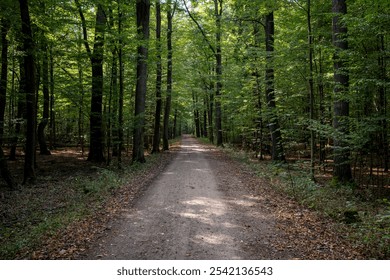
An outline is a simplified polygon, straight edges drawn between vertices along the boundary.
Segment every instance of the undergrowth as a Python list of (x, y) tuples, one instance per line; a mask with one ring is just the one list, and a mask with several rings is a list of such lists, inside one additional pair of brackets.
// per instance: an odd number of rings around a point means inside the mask
[(28, 188), (22, 187), (17, 192), (8, 194), (13, 198), (9, 202), (10, 206), (15, 203), (15, 208), (10, 211), (8, 215), (8, 221), (3, 221), (0, 225), (0, 259), (13, 259), (17, 258), (20, 251), (29, 251), (40, 246), (44, 238), (47, 238), (55, 234), (60, 230), (65, 228), (70, 224), (87, 217), (94, 211), (103, 205), (106, 200), (119, 188), (125, 185), (127, 181), (152, 168), (157, 165), (161, 156), (159, 155), (149, 155), (145, 164), (135, 164), (127, 166), (119, 170), (113, 167), (94, 167), (95, 171), (89, 172), (88, 175), (83, 174), (66, 179), (59, 182), (53, 182), (51, 177), (46, 184), (34, 186)]
[(325, 184), (320, 185), (310, 178), (309, 165), (306, 161), (299, 161), (292, 163), (280, 163), (276, 164), (269, 161), (252, 160), (251, 155), (243, 151), (229, 146), (225, 148), (230, 156), (248, 166), (258, 176), (267, 180), (272, 188), (287, 195), (306, 207), (317, 211), (320, 215), (324, 215), (330, 218), (339, 224), (340, 234), (345, 234), (350, 239), (359, 247), (363, 249), (367, 258), (378, 259), (390, 259), (390, 203), (388, 199), (384, 198), (378, 199), (361, 197), (357, 191), (357, 187), (353, 185), (336, 185), (331, 181)]

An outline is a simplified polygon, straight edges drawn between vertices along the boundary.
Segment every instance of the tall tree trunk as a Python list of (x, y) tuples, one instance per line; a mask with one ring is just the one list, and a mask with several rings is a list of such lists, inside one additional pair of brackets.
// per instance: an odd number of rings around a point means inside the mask
[[(26, 76), (24, 66), (23, 58), (19, 58), (19, 76), (20, 74), (19, 82), (19, 86), (17, 100), (17, 110), (15, 127), (14, 136), (12, 137), (12, 141), (10, 151), (9, 160), (16, 160), (16, 156), (17, 146), (19, 138), (19, 133), (20, 135), (22, 128), (22, 124), (24, 127), (24, 121), (27, 117), (26, 112), (26, 92), (25, 88), (26, 84), (25, 79), (26, 81)], [(18, 47), (18, 51), (22, 51), (22, 49)]]
[(272, 145), (272, 159), (275, 161), (284, 161), (285, 157), (283, 149), (281, 133), (277, 114), (276, 109), (275, 95), (274, 84), (274, 67), (273, 63), (274, 41), (274, 15), (273, 11), (266, 15), (265, 33), (266, 51), (266, 71), (265, 80), (266, 90), (267, 104), (269, 111), (269, 127), (271, 135)]
[(56, 136), (55, 115), (55, 110), (54, 105), (55, 107), (54, 88), (54, 60), (52, 52), (52, 46), (50, 46), (49, 49), (49, 56), (50, 64), (49, 68), (50, 84), (50, 114), (49, 112), (50, 118), (50, 124), (49, 122), (50, 130), (50, 149), (53, 149), (55, 146), (56, 140)]
[(88, 41), (86, 22), (79, 0), (74, 0), (78, 9), (82, 23), (83, 35), (84, 43), (86, 50), (91, 62), (92, 72), (92, 89), (90, 113), (90, 148), (88, 158), (89, 161), (100, 163), (105, 161), (103, 153), (104, 147), (103, 127), (102, 129), (103, 122), (103, 115), (102, 111), (103, 103), (103, 67), (104, 45), (104, 37), (106, 22), (106, 18), (102, 4), (97, 4), (95, 32), (93, 51), (90, 48)]
[(193, 111), (194, 115), (195, 129), (196, 137), (199, 138), (200, 138), (201, 134), (200, 129), (200, 120), (199, 111), (197, 107), (198, 107), (198, 103), (197, 105), (198, 99), (197, 95), (194, 90), (193, 92), (192, 90), (193, 107), (194, 107)]
[(222, 120), (221, 96), (222, 84), (222, 57), (221, 40), (222, 32), (221, 28), (222, 6), (223, 0), (214, 0), (215, 7), (216, 27), (216, 46), (215, 50), (216, 50), (215, 54), (216, 62), (216, 97), (215, 101), (216, 117), (217, 143), (217, 146), (223, 146)]
[(133, 135), (133, 151), (132, 158), (133, 162), (145, 162), (144, 151), (144, 142), (145, 109), (147, 85), (147, 66), (148, 50), (149, 28), (150, 6), (150, 0), (137, 0), (136, 4), (137, 22), (138, 37), (140, 41), (140, 43), (137, 49), (138, 56), (137, 57), (137, 78), (135, 100), (135, 121)]
[(174, 115), (173, 130), (172, 137), (174, 140), (177, 136), (177, 125), (178, 111), (176, 107), (174, 111)]
[[(9, 188), (15, 188), (15, 182), (9, 170), (6, 158), (5, 158), (2, 147), (0, 145), (0, 177), (2, 177), (6, 182)], [(2, 136), (1, 134), (0, 136)]]
[[(261, 161), (263, 158), (263, 148), (262, 150), (263, 142), (262, 144), (263, 138), (263, 127), (262, 104), (261, 88), (260, 79), (260, 74), (257, 65), (259, 61), (258, 56), (259, 55), (255, 55), (255, 60), (256, 66), (253, 73), (253, 76), (255, 80), (255, 84), (253, 88), (254, 95), (256, 100), (255, 107), (257, 111), (257, 115), (254, 120), (256, 128), (256, 140), (255, 147), (256, 155)], [(258, 22), (253, 22), (254, 44), (256, 50), (260, 49), (260, 43), (261, 39), (260, 32), (260, 27)]]
[(43, 97), (43, 108), (42, 119), (38, 126), (38, 138), (40, 149), (40, 155), (49, 155), (51, 154), (47, 146), (46, 142), (45, 129), (49, 121), (49, 106), (50, 102), (49, 87), (49, 64), (48, 51), (46, 42), (44, 42), (42, 69)]
[(0, 84), (0, 175), (7, 183), (8, 187), (13, 188), (15, 187), (15, 183), (11, 175), (8, 167), (6, 158), (5, 157), (1, 146), (3, 141), (4, 127), (4, 117), (6, 105), (7, 78), (8, 74), (8, 42), (7, 35), (9, 28), (9, 21), (5, 19), (1, 19), (1, 40), (2, 48), (1, 57), (1, 61), (2, 67), (1, 65)]
[(335, 15), (333, 18), (333, 43), (335, 48), (334, 61), (334, 79), (335, 83), (334, 92), (334, 115), (333, 126), (337, 133), (334, 139), (334, 176), (339, 182), (344, 183), (352, 181), (352, 175), (350, 161), (350, 150), (346, 141), (346, 137), (349, 132), (348, 129), (349, 105), (348, 99), (349, 77), (348, 70), (346, 69), (347, 63), (344, 52), (348, 50), (347, 33), (347, 28), (342, 20), (343, 15), (347, 14), (347, 9), (346, 0), (333, 0), (332, 10)]
[(124, 142), (123, 135), (123, 114), (124, 92), (124, 78), (123, 55), (123, 50), (122, 29), (122, 24), (123, 16), (121, 8), (121, 2), (118, 0), (118, 29), (119, 39), (118, 46), (119, 44), (118, 51), (119, 81), (119, 85), (118, 108), (118, 168), (121, 168), (122, 162), (122, 156), (123, 140)]
[(168, 22), (167, 37), (167, 53), (168, 51), (167, 58), (167, 87), (165, 107), (164, 113), (163, 126), (163, 151), (169, 150), (169, 120), (171, 108), (172, 80), (172, 27), (173, 13), (171, 5), (172, 5), (170, 0), (167, 3), (167, 18)]
[(388, 172), (389, 168), (389, 146), (388, 135), (387, 112), (386, 85), (386, 62), (385, 51), (386, 53), (385, 44), (385, 39), (383, 34), (379, 34), (378, 39), (379, 50), (378, 61), (379, 73), (381, 84), (379, 87), (379, 100), (380, 120), (381, 118), (380, 124), (382, 129), (381, 134), (380, 149), (383, 153), (384, 162), (383, 167), (385, 172)]
[(103, 93), (103, 64), (104, 42), (105, 22), (106, 20), (102, 5), (98, 4), (96, 16), (95, 37), (94, 42), (93, 53), (91, 53), (92, 75), (92, 89), (91, 104), (90, 127), (90, 149), (88, 157), (88, 160), (99, 163), (105, 161), (103, 153), (104, 148), (102, 123), (103, 119), (102, 111)]
[(22, 26), (23, 42), (23, 49), (25, 53), (23, 65), (26, 77), (25, 81), (26, 103), (27, 124), (26, 135), (25, 153), (24, 174), (24, 178), (23, 183), (35, 183), (36, 179), (35, 170), (35, 158), (36, 120), (36, 99), (35, 92), (36, 88), (35, 81), (34, 45), (32, 34), (30, 17), (28, 4), (28, 0), (19, 0)]
[[(307, 0), (307, 19), (308, 37), (309, 59), (309, 76), (308, 80), (309, 88), (309, 117), (311, 121), (314, 121), (315, 114), (314, 113), (315, 108), (314, 107), (314, 90), (313, 67), (313, 54), (314, 52), (312, 28), (311, 17), (311, 1)], [(313, 129), (310, 129), (310, 175), (312, 179), (314, 179), (315, 155), (315, 134)]]
[(157, 55), (156, 72), (157, 70), (156, 79), (156, 101), (155, 118), (154, 127), (153, 144), (152, 153), (160, 152), (160, 127), (161, 121), (162, 101), (161, 97), (162, 81), (162, 57), (161, 52), (162, 54), (161, 39), (161, 9), (160, 0), (156, 0), (156, 45)]
[(1, 31), (0, 29), (1, 35), (1, 45), (2, 49), (1, 54), (1, 63), (0, 86), (0, 147), (3, 141), (4, 125), (4, 120), (6, 105), (7, 84), (8, 80), (8, 47), (9, 43), (7, 37), (7, 35), (10, 25), (9, 21), (5, 19), (1, 19)]

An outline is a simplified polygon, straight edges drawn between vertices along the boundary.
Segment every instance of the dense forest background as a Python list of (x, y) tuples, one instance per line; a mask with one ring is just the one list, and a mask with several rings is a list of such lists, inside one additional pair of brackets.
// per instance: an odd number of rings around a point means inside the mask
[(11, 189), (20, 183), (9, 168), (9, 162), (23, 156), (23, 183), (34, 183), (37, 179), (37, 157), (50, 157), (51, 151), (65, 147), (74, 147), (91, 162), (123, 167), (123, 156), (130, 156), (133, 162), (145, 162), (145, 153), (170, 149), (168, 140), (185, 133), (192, 133), (219, 146), (234, 146), (249, 152), (258, 159), (283, 163), (299, 162), (311, 179), (361, 189), (366, 198), (389, 199), (389, 135), (388, 114), (390, 1), (302, 0), (247, 1), (243, 0), (168, 0), (164, 1), (46, 0), (2, 0), (0, 4), (1, 52), (0, 115), (0, 159), (1, 175)]
[[(356, 180), (364, 184), (386, 186), (385, 174), (388, 170), (388, 138), (387, 109), (389, 4), (385, 1), (352, 1), (348, 3), (348, 14), (345, 1), (332, 1), (319, 1), (218, 1), (137, 1), (137, 5), (144, 5), (145, 21), (136, 22), (136, 4), (118, 1), (30, 1), (23, 12), (16, 1), (1, 1), (1, 26), (2, 73), (1, 78), (1, 136), (3, 146), (10, 150), (10, 159), (15, 158), (17, 145), (24, 145), (30, 168), (26, 167), (25, 180), (33, 178), (35, 146), (26, 144), (38, 140), (40, 154), (50, 154), (49, 148), (77, 145), (83, 149), (90, 147), (88, 160), (109, 163), (112, 156), (122, 155), (118, 151), (133, 144), (158, 151), (161, 138), (165, 139), (164, 149), (168, 149), (166, 141), (184, 131), (208, 138), (217, 144), (232, 143), (253, 149), (260, 159), (269, 155), (276, 160), (283, 160), (287, 156), (310, 158), (313, 177), (316, 168), (334, 167), (336, 179), (344, 181)], [(139, 154), (133, 159), (144, 161)], [(22, 19), (16, 10), (26, 14)]]

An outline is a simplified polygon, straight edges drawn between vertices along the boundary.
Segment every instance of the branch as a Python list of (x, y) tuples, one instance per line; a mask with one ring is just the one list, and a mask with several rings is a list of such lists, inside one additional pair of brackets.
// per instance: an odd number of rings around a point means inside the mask
[(88, 38), (86, 25), (86, 21), (82, 10), (81, 7), (79, 0), (75, 0), (75, 3), (78, 9), (78, 13), (79, 12), (82, 24), (83, 34), (84, 43), (88, 56), (91, 57), (92, 55), (92, 53), (88, 42)]
[(213, 46), (208, 39), (206, 34), (205, 32), (198, 22), (191, 13), (188, 8), (185, 0), (183, 0), (183, 3), (188, 14), (193, 21), (195, 23), (202, 34), (206, 42), (213, 53), (215, 56), (216, 52)]

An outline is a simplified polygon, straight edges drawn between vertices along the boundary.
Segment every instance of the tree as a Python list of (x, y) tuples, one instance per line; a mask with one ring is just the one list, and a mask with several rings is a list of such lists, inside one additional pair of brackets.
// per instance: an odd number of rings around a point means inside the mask
[(156, 80), (156, 104), (155, 115), (153, 143), (152, 153), (160, 152), (160, 125), (161, 121), (162, 101), (161, 90), (162, 92), (162, 62), (161, 51), (162, 53), (161, 46), (161, 5), (159, 0), (156, 0), (156, 42), (157, 60), (156, 65), (157, 69)]
[(133, 135), (133, 154), (132, 156), (133, 162), (138, 162), (142, 163), (145, 162), (143, 139), (144, 137), (145, 115), (145, 109), (147, 86), (147, 76), (148, 72), (147, 67), (148, 50), (149, 30), (150, 4), (150, 0), (137, 0), (136, 3), (137, 25), (137, 29), (139, 44), (137, 50), (137, 75), (135, 101), (135, 117)]
[(336, 132), (334, 139), (334, 177), (340, 182), (344, 183), (352, 181), (352, 175), (350, 161), (350, 150), (346, 139), (348, 132), (349, 103), (348, 98), (349, 77), (347, 67), (347, 61), (345, 53), (348, 49), (347, 34), (347, 28), (343, 20), (343, 16), (347, 13), (347, 7), (346, 0), (333, 0), (332, 10), (334, 14), (333, 21), (333, 43), (335, 48), (334, 61), (334, 80), (335, 84), (334, 89), (334, 114), (333, 125)]
[(123, 14), (121, 4), (122, 3), (118, 0), (118, 33), (119, 37), (118, 44), (118, 50), (119, 82), (118, 111), (118, 167), (121, 168), (122, 156), (123, 140), (123, 114), (124, 92), (124, 77), (123, 54), (123, 43), (122, 34)]
[(0, 23), (1, 25), (1, 45), (2, 49), (1, 54), (1, 63), (0, 86), (0, 174), (4, 179), (9, 187), (13, 188), (15, 184), (13, 179), (8, 168), (7, 161), (4, 155), (3, 150), (1, 146), (3, 142), (4, 128), (4, 116), (6, 104), (7, 85), (8, 69), (8, 43), (7, 34), (9, 30), (10, 26), (9, 22), (5, 19), (1, 19)]
[(216, 31), (215, 35), (216, 39), (215, 55), (216, 63), (216, 94), (215, 92), (216, 98), (215, 106), (216, 112), (216, 119), (217, 141), (217, 146), (223, 146), (222, 122), (222, 117), (221, 100), (220, 102), (222, 87), (222, 52), (221, 45), (222, 41), (221, 36), (222, 38), (221, 20), (223, 9), (223, 0), (214, 0), (215, 14)]
[(35, 170), (35, 157), (36, 121), (36, 103), (35, 92), (36, 88), (35, 79), (35, 73), (34, 51), (35, 49), (31, 27), (31, 23), (29, 9), (28, 0), (19, 0), (22, 28), (24, 57), (23, 60), (23, 67), (25, 75), (25, 83), (24, 88), (26, 96), (26, 104), (27, 124), (26, 135), (25, 152), (24, 175), (23, 183), (34, 183), (36, 179)]
[(47, 146), (46, 142), (45, 129), (49, 121), (49, 107), (50, 103), (49, 82), (49, 55), (48, 51), (47, 42), (45, 38), (43, 40), (43, 56), (42, 67), (43, 99), (43, 106), (42, 119), (38, 126), (38, 138), (40, 149), (40, 155), (49, 155), (51, 154)]
[(267, 104), (269, 112), (269, 127), (271, 135), (272, 145), (272, 159), (275, 161), (284, 161), (285, 159), (282, 143), (281, 133), (278, 118), (276, 111), (275, 91), (274, 84), (274, 66), (273, 62), (274, 42), (274, 12), (270, 11), (265, 18), (265, 33), (266, 55), (266, 71), (265, 78), (266, 94)]
[(1, 48), (1, 62), (0, 85), (0, 146), (2, 145), (4, 129), (4, 117), (6, 105), (7, 88), (8, 74), (8, 49), (9, 43), (7, 37), (8, 32), (10, 27), (10, 22), (6, 19), (2, 18), (0, 22)]
[[(174, 14), (174, 8), (172, 11), (171, 2), (170, 0), (167, 3), (167, 19), (168, 23), (167, 30), (167, 84), (166, 99), (164, 112), (163, 129), (163, 150), (169, 150), (169, 120), (171, 108), (172, 92), (172, 75), (173, 71), (172, 54), (173, 53), (172, 48), (172, 30), (173, 26), (172, 22)], [(175, 5), (176, 8), (176, 2)]]
[(103, 153), (104, 146), (103, 143), (102, 118), (103, 88), (103, 66), (104, 44), (104, 37), (106, 21), (106, 17), (101, 3), (97, 4), (95, 32), (93, 52), (90, 47), (88, 41), (86, 22), (79, 0), (74, 0), (78, 9), (82, 24), (84, 44), (91, 63), (92, 71), (92, 92), (90, 114), (90, 149), (88, 157), (89, 161), (100, 163), (105, 161)]

